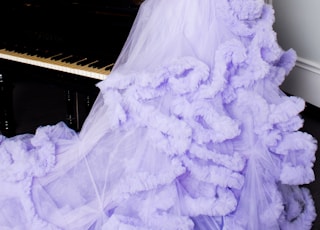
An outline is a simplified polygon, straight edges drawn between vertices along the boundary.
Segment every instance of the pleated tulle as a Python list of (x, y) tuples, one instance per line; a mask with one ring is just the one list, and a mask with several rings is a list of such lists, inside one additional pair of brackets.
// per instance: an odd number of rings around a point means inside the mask
[(303, 121), (299, 114), (304, 109), (305, 103), (301, 98), (285, 95), (279, 87), (296, 62), (296, 53), (292, 50), (284, 51), (278, 45), (272, 27), (274, 16), (272, 7), (258, 0), (147, 0), (142, 5), (127, 41), (111, 74), (103, 81), (97, 84), (100, 92), (91, 111), (79, 133), (74, 132), (62, 122), (52, 126), (39, 127), (34, 135), (28, 134), (8, 138), (0, 136), (0, 229), (39, 230), (145, 230), (205, 230), (310, 229), (316, 214), (312, 199), (308, 190), (299, 186), (314, 181), (313, 166), (317, 144), (313, 136), (300, 131)]

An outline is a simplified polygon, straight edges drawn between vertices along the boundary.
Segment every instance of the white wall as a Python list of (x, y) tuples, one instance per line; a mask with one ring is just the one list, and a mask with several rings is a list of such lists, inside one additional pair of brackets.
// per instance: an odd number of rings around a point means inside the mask
[(275, 21), (274, 28), (277, 34), (279, 44), (285, 49), (293, 48), (298, 53), (298, 59), (296, 65), (281, 87), (284, 91), (290, 94), (299, 96), (303, 98), (308, 102), (320, 108), (320, 0), (272, 0), (272, 3), (275, 10)]

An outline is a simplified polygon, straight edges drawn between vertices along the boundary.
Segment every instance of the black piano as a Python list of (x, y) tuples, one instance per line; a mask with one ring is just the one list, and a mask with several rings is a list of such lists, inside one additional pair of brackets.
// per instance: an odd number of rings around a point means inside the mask
[[(7, 136), (15, 135), (25, 131), (30, 132), (34, 130), (19, 130), (19, 125), (16, 121), (19, 116), (23, 118), (24, 114), (15, 105), (17, 100), (27, 100), (27, 97), (19, 93), (29, 85), (34, 90), (39, 90), (38, 99), (45, 93), (49, 93), (50, 89), (57, 89), (51, 96), (55, 98), (62, 98), (66, 109), (54, 112), (58, 113), (55, 119), (42, 123), (37, 121), (37, 117), (34, 118), (34, 128), (48, 122), (54, 123), (62, 119), (72, 128), (79, 130), (98, 93), (96, 83), (106, 78), (118, 56), (129, 32), (139, 7), (139, 3), (134, 0), (12, 0), (0, 2), (0, 132)], [(40, 104), (38, 113), (44, 113), (43, 109)]]

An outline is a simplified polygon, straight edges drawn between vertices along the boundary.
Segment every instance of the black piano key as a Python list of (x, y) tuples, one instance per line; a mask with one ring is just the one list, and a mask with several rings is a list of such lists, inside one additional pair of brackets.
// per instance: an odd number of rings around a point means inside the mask
[(17, 47), (16, 52), (22, 54), (23, 54), (27, 53), (28, 49), (27, 47), (23, 46), (19, 47)]
[(111, 63), (103, 60), (100, 60), (96, 62), (89, 65), (89, 67), (101, 69), (101, 68), (105, 67)]
[(6, 50), (10, 51), (15, 52), (15, 51), (17, 47), (14, 45), (7, 45), (6, 48)]
[(56, 51), (53, 51), (46, 49), (42, 50), (39, 50), (39, 52), (37, 54), (38, 57), (45, 58), (49, 58), (57, 55), (60, 54), (60, 53)]
[(62, 53), (60, 54), (59, 54), (55, 56), (54, 55), (51, 59), (50, 57), (51, 60), (62, 61), (62, 60), (71, 56), (70, 54)]
[(69, 63), (71, 64), (76, 63), (80, 61), (85, 59), (84, 57), (75, 55), (73, 55), (69, 57), (62, 60), (64, 61), (61, 62)]
[(35, 51), (35, 56), (40, 57), (44, 56), (43, 55), (43, 53), (44, 51), (39, 49)]
[(85, 59), (77, 63), (77, 65), (84, 66), (97, 61), (96, 59)]
[(16, 44), (12, 44), (14, 45), (7, 46), (6, 49), (7, 50), (12, 52), (23, 53), (23, 52), (20, 46)]
[(29, 50), (25, 53), (31, 56), (36, 56), (38, 52), (38, 50), (36, 49), (34, 50)]
[(6, 44), (6, 47), (5, 47), (7, 51), (19, 53), (23, 54), (28, 52), (29, 50), (26, 46), (17, 44)]
[(106, 70), (112, 70), (114, 64), (113, 63), (111, 64), (106, 65), (103, 69)]
[[(93, 68), (98, 68), (98, 65), (99, 61), (92, 63), (87, 66)], [(97, 64), (97, 65), (94, 64), (98, 63)]]

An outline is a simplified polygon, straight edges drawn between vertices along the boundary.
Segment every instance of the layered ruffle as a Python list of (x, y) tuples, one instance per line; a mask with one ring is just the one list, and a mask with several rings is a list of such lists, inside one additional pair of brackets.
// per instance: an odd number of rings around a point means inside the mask
[[(81, 131), (79, 135), (61, 123), (54, 126), (40, 127), (34, 135), (23, 135), (11, 138), (1, 137), (0, 156), (1, 195), (0, 204), (5, 208), (0, 219), (0, 226), (35, 229), (96, 229), (111, 230), (120, 229), (186, 230), (221, 229), (309, 229), (315, 216), (315, 212), (310, 194), (298, 186), (315, 180), (312, 169), (315, 158), (316, 142), (311, 135), (298, 131), (304, 123), (299, 114), (304, 108), (304, 101), (297, 97), (290, 97), (281, 92), (279, 87), (294, 65), (296, 55), (293, 50), (283, 51), (278, 45), (272, 27), (274, 17), (272, 8), (259, 0), (220, 0), (215, 3), (217, 21), (223, 23), (229, 32), (214, 50), (207, 50), (215, 53), (212, 65), (195, 56), (181, 55), (156, 68), (129, 72), (113, 71), (106, 79), (97, 85), (101, 91), (102, 103), (98, 101), (88, 119), (90, 124), (94, 121), (94, 128)], [(13, 213), (18, 207), (21, 218), (17, 221), (13, 219)]]
[(39, 127), (34, 135), (28, 134), (20, 135), (10, 138), (2, 137), (0, 148), (0, 173), (1, 179), (0, 184), (1, 188), (0, 195), (0, 203), (2, 210), (0, 217), (0, 227), (6, 229), (45, 229), (52, 230), (61, 229), (53, 224), (48, 222), (39, 217), (37, 207), (40, 202), (46, 203), (46, 200), (33, 200), (33, 193), (36, 186), (34, 183), (34, 178), (43, 177), (53, 170), (56, 165), (60, 147), (76, 142), (77, 136), (75, 132), (67, 127), (62, 121), (54, 126), (49, 126)]
[[(311, 182), (315, 179), (312, 169), (315, 158), (316, 142), (311, 135), (298, 131), (304, 123), (299, 114), (304, 108), (304, 101), (296, 97), (290, 97), (281, 92), (279, 88), (285, 77), (294, 66), (296, 55), (293, 50), (283, 51), (276, 42), (276, 35), (272, 30), (272, 24), (274, 20), (273, 9), (261, 1), (224, 1), (220, 4), (217, 3), (219, 15), (227, 24), (235, 37), (224, 42), (217, 48), (214, 69), (210, 69), (206, 64), (192, 57), (184, 57), (173, 61), (170, 65), (157, 69), (153, 72), (132, 73), (127, 76), (115, 76), (99, 85), (107, 102), (116, 91), (121, 99), (116, 106), (121, 106), (127, 120), (133, 119), (133, 123), (153, 129), (149, 137), (153, 143), (158, 143), (156, 149), (171, 159), (178, 160), (185, 168), (185, 172), (175, 180), (183, 185), (185, 193), (200, 205), (195, 213), (192, 209), (193, 205), (180, 196), (180, 201), (187, 216), (227, 216), (225, 225), (232, 229), (236, 226), (240, 229), (277, 228), (288, 220), (282, 218), (288, 210), (283, 207), (285, 200), (281, 185), (299, 185)], [(229, 196), (227, 200), (236, 202), (222, 210), (220, 205), (210, 203), (218, 193), (211, 190), (211, 197), (194, 188), (199, 187), (222, 189)], [(308, 229), (314, 216), (314, 207), (299, 211), (305, 222), (297, 219), (304, 228)], [(306, 204), (312, 205), (312, 199), (305, 190), (300, 190)], [(199, 195), (209, 206), (201, 210), (201, 202), (195, 200)], [(248, 213), (254, 216), (254, 221), (244, 218)], [(254, 205), (246, 203), (255, 198)], [(121, 85), (121, 89), (116, 88)]]

